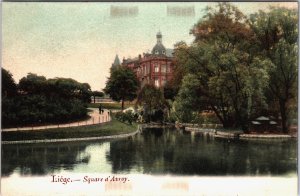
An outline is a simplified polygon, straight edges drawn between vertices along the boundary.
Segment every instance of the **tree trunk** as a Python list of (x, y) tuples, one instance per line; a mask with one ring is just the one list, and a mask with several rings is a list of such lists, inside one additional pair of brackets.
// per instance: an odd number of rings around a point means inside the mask
[(124, 99), (122, 99), (122, 112), (124, 109)]
[(287, 118), (287, 113), (286, 102), (285, 100), (281, 100), (279, 101), (280, 109), (281, 119), (282, 131), (285, 133), (289, 132), (288, 131)]
[(151, 103), (150, 101), (149, 108), (150, 113), (149, 117), (149, 121), (151, 124), (152, 116), (152, 110)]

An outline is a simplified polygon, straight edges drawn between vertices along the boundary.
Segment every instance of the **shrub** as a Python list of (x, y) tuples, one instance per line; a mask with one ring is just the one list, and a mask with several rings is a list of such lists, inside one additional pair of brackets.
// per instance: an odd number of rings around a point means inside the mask
[(130, 124), (133, 124), (131, 123), (137, 120), (137, 115), (133, 113), (131, 112), (133, 111), (128, 110), (130, 111), (122, 112), (118, 112), (115, 114), (115, 118), (120, 121), (124, 123), (126, 123), (126, 122)]

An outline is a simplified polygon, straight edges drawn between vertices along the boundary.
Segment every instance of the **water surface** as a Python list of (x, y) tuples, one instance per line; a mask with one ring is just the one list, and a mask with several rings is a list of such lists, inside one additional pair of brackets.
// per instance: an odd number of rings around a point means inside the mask
[(107, 173), (126, 174), (179, 175), (216, 176), (226, 176), (230, 175), (241, 176), (260, 176), (264, 175), (273, 176), (286, 176), (290, 175), (295, 176), (297, 169), (297, 140), (276, 141), (272, 140), (268, 141), (238, 141), (222, 139), (199, 135), (194, 135), (173, 129), (146, 129), (140, 133), (132, 137), (122, 139), (106, 141), (35, 144), (2, 145), (2, 174), (5, 178), (15, 174), (23, 176), (41, 176), (60, 173), (60, 172), (83, 173)]

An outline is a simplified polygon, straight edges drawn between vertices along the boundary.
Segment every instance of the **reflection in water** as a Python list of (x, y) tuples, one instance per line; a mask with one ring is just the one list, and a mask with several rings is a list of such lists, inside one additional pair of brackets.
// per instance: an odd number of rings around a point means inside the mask
[(73, 170), (74, 166), (78, 164), (88, 164), (90, 158), (90, 154), (83, 153), (87, 145), (76, 143), (70, 143), (60, 144), (55, 143), (51, 144), (31, 144), (9, 145), (2, 145), (2, 175), (5, 176), (9, 175), (17, 168), (21, 175), (44, 175), (49, 173), (53, 173), (62, 170)]
[(133, 171), (137, 168), (143, 168), (142, 173), (151, 174), (169, 174), (192, 175), (284, 175), (296, 172), (297, 143), (293, 140), (285, 141), (233, 141), (213, 138), (208, 136), (203, 136), (183, 133), (179, 131), (165, 129), (162, 135), (162, 129), (150, 129), (142, 131), (143, 133), (133, 138), (121, 141), (111, 142), (110, 148), (110, 152), (107, 158), (111, 163), (113, 168), (113, 172), (117, 173), (131, 170)]
[(21, 175), (43, 175), (55, 173), (66, 170), (71, 172), (126, 173), (167, 174), (192, 175), (279, 175), (296, 174), (297, 152), (297, 143), (295, 140), (281, 141), (231, 141), (220, 139), (216, 139), (208, 136), (196, 135), (172, 129), (146, 129), (135, 136), (118, 140), (99, 142), (70, 142), (62, 144), (40, 144), (2, 145), (2, 175), (9, 176), (14, 173), (18, 173)]

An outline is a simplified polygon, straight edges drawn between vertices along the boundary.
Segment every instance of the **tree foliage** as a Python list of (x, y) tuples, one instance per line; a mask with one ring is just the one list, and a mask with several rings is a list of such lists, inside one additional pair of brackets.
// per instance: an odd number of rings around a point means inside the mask
[[(215, 8), (206, 8), (206, 15), (196, 23), (190, 32), (196, 37), (191, 46), (181, 41), (175, 45), (175, 61), (174, 86), (179, 89), (174, 105), (179, 118), (183, 121), (190, 121), (193, 113), (205, 109), (213, 110), (224, 127), (241, 127), (246, 131), (250, 120), (261, 114), (272, 115), (279, 112), (281, 116), (283, 131), (287, 131), (287, 121), (289, 108), (295, 107), (295, 101), (297, 78), (297, 40), (298, 36), (297, 27), (297, 13), (293, 10), (282, 8), (270, 8), (269, 12), (260, 11), (248, 18), (236, 7), (228, 3), (219, 3)], [(278, 107), (273, 106), (276, 101)]]
[(13, 78), (12, 79), (12, 74), (8, 71), (3, 68), (1, 68), (1, 82), (2, 86), (1, 88), (2, 98), (13, 96), (17, 93), (17, 87), (15, 82)]
[(288, 113), (295, 105), (294, 101), (297, 93), (297, 52), (298, 24), (296, 11), (284, 8), (270, 8), (269, 12), (259, 11), (248, 18), (234, 6), (228, 3), (220, 3), (214, 8), (207, 7), (206, 13), (193, 28), (191, 32), (196, 38), (190, 46), (181, 41), (175, 45), (175, 70), (173, 84), (179, 89), (174, 105), (180, 121), (188, 121), (192, 119), (192, 113), (199, 112), (207, 107), (214, 112), (224, 127), (241, 127), (247, 131), (249, 121), (261, 114), (272, 115), (280, 112), (283, 132), (288, 130), (287, 118), (289, 118)]
[[(253, 114), (259, 112), (260, 106), (264, 106), (264, 100), (263, 93), (269, 78), (266, 70), (271, 64), (270, 60), (252, 54), (252, 42), (254, 39), (254, 33), (247, 23), (246, 17), (235, 7), (227, 3), (219, 3), (217, 9), (208, 8), (207, 13), (194, 27), (192, 31), (195, 37), (194, 42), (190, 47), (183, 43), (178, 44), (175, 51), (177, 67), (181, 67), (182, 72), (181, 75), (192, 74), (196, 77), (198, 82), (197, 87), (198, 94), (201, 98), (201, 102), (205, 104), (209, 109), (214, 111), (217, 116), (224, 127), (242, 127), (247, 130), (247, 123)], [(182, 93), (180, 88), (178, 97)], [(188, 89), (183, 84), (182, 88)]]
[(110, 95), (111, 98), (116, 101), (122, 101), (122, 111), (124, 108), (124, 101), (131, 101), (135, 99), (137, 95), (137, 91), (139, 87), (139, 82), (134, 72), (128, 68), (124, 67), (118, 67), (116, 68), (111, 70), (111, 74), (106, 83), (106, 86), (104, 90), (105, 93)]
[(100, 91), (92, 91), (91, 94), (92, 97), (93, 95), (93, 101), (95, 104), (96, 98), (97, 97), (104, 97), (104, 93)]
[[(153, 85), (149, 84), (146, 84), (141, 90), (138, 95), (137, 100), (137, 104), (142, 105), (144, 108), (144, 117), (145, 117), (147, 121), (156, 120), (163, 120), (161, 119), (154, 119), (156, 115), (155, 116), (155, 112), (157, 115), (162, 114), (162, 113), (166, 106), (166, 102), (164, 98), (164, 96), (161, 90)], [(159, 117), (162, 118), (162, 117), (163, 116)]]
[(43, 76), (39, 76), (30, 72), (27, 76), (22, 78), (17, 86), (19, 92), (13, 96), (2, 99), (2, 123), (4, 127), (11, 126), (20, 126), (39, 123), (58, 123), (80, 118), (85, 117), (87, 113), (86, 105), (90, 100), (90, 86), (86, 83), (81, 83), (69, 78), (59, 78), (47, 79)]
[(200, 110), (201, 106), (206, 105), (200, 100), (201, 96), (199, 89), (200, 85), (200, 82), (197, 76), (192, 74), (187, 74), (183, 79), (180, 89), (174, 103), (174, 108), (176, 112), (176, 114), (178, 118), (181, 122), (190, 122), (195, 119), (193, 118), (196, 116), (192, 115)]
[[(296, 105), (295, 100), (297, 93), (297, 77), (298, 70), (297, 66), (298, 62), (298, 42), (297, 44), (298, 36), (298, 17), (297, 12), (298, 11), (284, 8), (272, 8), (268, 13), (261, 11), (255, 14), (251, 15), (250, 19), (252, 28), (258, 37), (259, 53), (268, 56), (274, 66), (269, 71), (270, 79), (268, 91), (269, 97), (269, 105), (273, 105), (272, 102), (277, 102), (279, 107), (278, 108), (281, 118), (283, 132), (288, 132), (288, 125), (289, 111)], [(276, 114), (278, 111), (274, 110)]]

